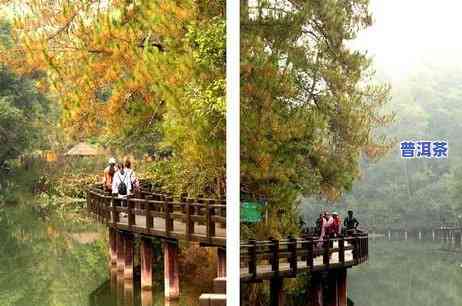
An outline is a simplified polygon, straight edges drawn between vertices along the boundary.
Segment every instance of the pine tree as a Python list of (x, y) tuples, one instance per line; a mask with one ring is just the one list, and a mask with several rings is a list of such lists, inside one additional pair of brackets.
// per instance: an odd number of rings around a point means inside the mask
[(45, 91), (55, 93), (63, 109), (62, 125), (73, 138), (79, 139), (95, 136), (106, 144), (118, 147), (124, 147), (125, 151), (140, 149), (151, 153), (170, 152), (171, 157), (166, 162), (158, 163), (152, 172), (173, 188), (185, 191), (223, 193), (224, 171), (225, 111), (225, 42), (224, 1), (193, 0), (179, 1), (142, 0), (138, 1), (45, 1), (41, 0), (19, 1), (3, 1), (15, 16), (12, 31), (15, 48), (3, 43), (0, 59), (21, 74), (46, 73), (47, 78), (40, 81), (38, 85)]
[(381, 107), (388, 101), (388, 87), (373, 82), (370, 70), (371, 60), (363, 53), (348, 48), (348, 41), (354, 39), (359, 31), (371, 25), (372, 21), (367, 0), (330, 1), (295, 1), (241, 1), (241, 182), (243, 191), (252, 195), (269, 199), (270, 219), (267, 226), (257, 230), (263, 235), (296, 231), (297, 200), (302, 196), (320, 195), (331, 200), (339, 198), (344, 191), (350, 190), (355, 179), (360, 176), (359, 163), (361, 156), (378, 157), (389, 149), (389, 141), (374, 134), (374, 130), (389, 123), (392, 115), (382, 113)]

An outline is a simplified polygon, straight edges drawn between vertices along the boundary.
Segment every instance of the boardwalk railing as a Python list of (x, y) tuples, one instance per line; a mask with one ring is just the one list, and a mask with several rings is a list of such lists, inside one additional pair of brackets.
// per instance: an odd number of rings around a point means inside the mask
[(367, 233), (363, 233), (350, 236), (327, 239), (320, 239), (317, 237), (301, 237), (297, 238), (289, 237), (288, 239), (280, 240), (272, 239), (264, 241), (251, 240), (241, 243), (241, 250), (240, 254), (241, 262), (241, 280), (249, 282), (278, 277), (294, 277), (301, 272), (311, 272), (339, 268), (350, 267), (367, 261), (368, 257), (368, 237)]
[[(97, 220), (119, 230), (164, 238), (195, 241), (212, 246), (226, 246), (226, 202), (220, 199), (192, 198), (185, 196), (174, 198), (171, 194), (151, 192), (151, 188), (146, 188), (136, 195), (126, 198), (121, 198), (106, 192), (98, 185), (87, 187), (87, 207)], [(264, 241), (249, 240), (241, 243), (240, 253), (241, 265), (241, 280), (250, 282), (279, 277), (296, 277), (298, 273), (321, 271), (331, 269), (350, 267), (367, 261), (368, 255), (368, 236), (365, 232), (351, 236), (326, 239), (322, 239), (312, 234), (280, 240), (272, 239)]]
[(212, 245), (225, 246), (226, 208), (226, 202), (220, 199), (192, 198), (185, 196), (176, 199), (170, 194), (156, 193), (149, 190), (143, 190), (135, 195), (124, 199), (103, 191), (99, 185), (94, 185), (87, 188), (87, 209), (95, 216), (97, 220), (119, 229), (158, 237), (195, 241)]

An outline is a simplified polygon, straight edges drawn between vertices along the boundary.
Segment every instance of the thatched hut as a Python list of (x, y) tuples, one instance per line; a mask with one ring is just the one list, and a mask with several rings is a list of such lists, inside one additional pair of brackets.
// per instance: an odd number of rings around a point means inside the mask
[(66, 153), (64, 154), (67, 156), (95, 156), (106, 155), (106, 152), (103, 150), (94, 145), (93, 145), (86, 143), (82, 142), (78, 144), (77, 144)]

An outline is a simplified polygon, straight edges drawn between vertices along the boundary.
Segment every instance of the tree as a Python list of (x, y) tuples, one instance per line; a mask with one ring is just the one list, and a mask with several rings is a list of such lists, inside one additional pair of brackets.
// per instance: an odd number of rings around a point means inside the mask
[(5, 44), (1, 59), (23, 75), (45, 70), (48, 81), (38, 84), (44, 89), (58, 94), (63, 110), (63, 127), (76, 139), (94, 136), (106, 144), (125, 147), (125, 151), (158, 152), (162, 150), (170, 152), (173, 157), (157, 166), (154, 173), (171, 187), (197, 192), (206, 189), (215, 193), (223, 193), (224, 169), (225, 111), (224, 92), (225, 40), (224, 1), (159, 1), (119, 1), (19, 1), (5, 1), (9, 5), (18, 5), (24, 10), (14, 10), (15, 16), (13, 35), (16, 49)]
[(354, 39), (359, 31), (371, 25), (372, 19), (368, 9), (369, 0), (335, 1), (295, 1), (242, 1), (241, 48), (241, 175), (242, 188), (246, 192), (264, 196), (270, 199), (270, 215), (277, 216), (263, 232), (266, 236), (268, 231), (286, 233), (295, 230), (296, 201), (300, 196), (319, 195), (331, 200), (338, 199), (343, 192), (351, 190), (354, 180), (360, 176), (359, 163), (361, 156), (376, 158), (384, 154), (390, 147), (390, 141), (374, 133), (375, 129), (384, 126), (392, 120), (392, 115), (383, 113), (382, 108), (388, 100), (388, 86), (373, 83), (370, 67), (371, 62), (365, 54), (348, 48), (348, 41)]
[[(32, 79), (28, 77), (18, 76), (11, 71), (4, 65), (0, 63), (0, 175), (0, 204), (14, 202), (15, 196), (11, 191), (4, 188), (12, 185), (9, 183), (11, 176), (11, 166), (9, 162), (21, 156), (32, 152), (37, 149), (47, 148), (49, 144), (48, 140), (45, 136), (44, 122), (50, 121), (51, 105), (48, 99), (37, 90)], [(0, 41), (4, 44), (10, 44), (11, 40), (9, 24), (0, 19)]]
[(447, 159), (432, 159), (422, 158), (407, 160), (400, 158), (400, 144), (396, 144), (387, 156), (376, 164), (362, 163), (363, 179), (354, 186), (353, 190), (346, 198), (346, 204), (360, 211), (365, 224), (371, 224), (370, 220), (384, 209), (389, 218), (376, 223), (379, 230), (402, 227), (423, 229), (423, 227), (436, 228), (445, 223), (455, 223), (461, 212), (460, 188), (462, 172), (460, 153), (462, 149), (459, 139), (459, 131), (461, 126), (462, 114), (459, 107), (461, 96), (460, 86), (462, 81), (460, 74), (462, 68), (454, 58), (438, 58), (424, 59), (423, 64), (419, 65), (410, 76), (393, 83), (392, 100), (389, 107), (396, 111), (396, 122), (384, 131), (391, 137), (400, 140), (428, 140), (437, 141), (444, 140), (448, 142), (449, 154)]
[(5, 67), (0, 65), (0, 141), (2, 144), (0, 147), (0, 167), (7, 160), (13, 159), (34, 148), (39, 148), (43, 144), (42, 131), (40, 124), (44, 117), (48, 108), (48, 102), (44, 96), (40, 94), (34, 86), (30, 79), (19, 77), (14, 74)]

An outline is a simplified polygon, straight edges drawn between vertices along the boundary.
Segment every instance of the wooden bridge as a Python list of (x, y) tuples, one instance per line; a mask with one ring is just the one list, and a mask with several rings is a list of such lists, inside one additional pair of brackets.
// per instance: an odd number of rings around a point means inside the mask
[[(169, 239), (176, 239), (194, 241), (213, 246), (225, 246), (226, 242), (225, 234), (226, 216), (226, 205), (224, 200), (214, 199), (184, 197), (180, 199), (175, 199), (170, 195), (166, 194), (143, 191), (131, 197), (121, 198), (105, 192), (98, 186), (93, 186), (87, 189), (87, 201), (88, 209), (93, 213), (99, 221), (117, 229), (145, 235)], [(121, 213), (125, 214), (122, 218)]]
[[(153, 247), (151, 238), (155, 237), (163, 240), (164, 263), (164, 290), (166, 299), (175, 299), (179, 297), (178, 244), (182, 241), (194, 241), (204, 246), (217, 247), (217, 277), (214, 281), (215, 294), (205, 294), (201, 296), (201, 305), (225, 306), (226, 260), (226, 202), (220, 199), (192, 198), (185, 196), (176, 199), (170, 194), (152, 191), (151, 186), (146, 186), (138, 193), (127, 198), (121, 198), (103, 191), (101, 185), (92, 185), (87, 190), (87, 208), (99, 222), (106, 224), (109, 229), (109, 250), (111, 262), (111, 271), (117, 269), (125, 279), (133, 279), (133, 271), (135, 238), (140, 240), (141, 285), (142, 289), (150, 289), (152, 285), (152, 267)], [(302, 236), (279, 240), (271, 239), (264, 241), (249, 240), (240, 244), (240, 273), (241, 283), (270, 281), (271, 305), (283, 305), (283, 279), (296, 277), (302, 273), (310, 273), (312, 280), (312, 305), (323, 306), (323, 295), (328, 296), (329, 306), (346, 305), (346, 272), (348, 268), (365, 262), (368, 257), (368, 234), (361, 234), (345, 237), (322, 239), (311, 233)], [(328, 288), (328, 292), (323, 294), (324, 287)]]
[(218, 300), (218, 305), (224, 305), (225, 301), (226, 265), (225, 239), (226, 227), (226, 202), (221, 199), (193, 198), (186, 196), (179, 198), (174, 198), (171, 194), (152, 191), (152, 186), (144, 185), (139, 193), (123, 198), (104, 191), (101, 185), (92, 185), (87, 188), (87, 209), (98, 221), (108, 226), (109, 236), (109, 247), (111, 272), (115, 266), (123, 279), (132, 280), (134, 276), (133, 270), (136, 240), (140, 239), (140, 245), (141, 284), (142, 290), (152, 290), (153, 250), (152, 238), (158, 238), (162, 239), (164, 263), (164, 292), (166, 300), (174, 300), (180, 297), (178, 262), (179, 245), (180, 241), (198, 242), (201, 246), (217, 247), (217, 277), (214, 281), (214, 287), (218, 292), (213, 295), (207, 294), (200, 298), (208, 303), (210, 299)]
[[(346, 274), (347, 268), (366, 262), (368, 258), (368, 237), (367, 232), (350, 236), (325, 239), (314, 236), (291, 237), (282, 240), (270, 239), (266, 241), (251, 240), (245, 243), (241, 243), (240, 257), (241, 261), (240, 277), (242, 283), (260, 282), (270, 280), (270, 305), (284, 305), (283, 296), (283, 278), (295, 278), (302, 273), (310, 273), (312, 280), (312, 288), (310, 288), (311, 305), (319, 306), (324, 305), (323, 295), (327, 295), (327, 305), (347, 305), (347, 293)], [(323, 292), (324, 287), (328, 288), (328, 292)], [(327, 282), (327, 286), (321, 285)]]

